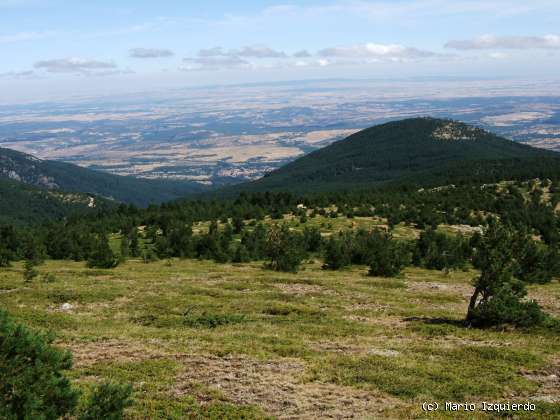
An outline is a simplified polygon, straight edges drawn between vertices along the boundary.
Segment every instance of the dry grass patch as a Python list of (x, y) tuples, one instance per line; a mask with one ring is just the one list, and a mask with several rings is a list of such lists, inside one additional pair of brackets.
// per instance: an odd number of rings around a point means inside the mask
[(234, 404), (260, 407), (267, 413), (282, 419), (309, 419), (326, 418), (335, 419), (370, 418), (375, 414), (397, 407), (400, 403), (397, 399), (377, 392), (361, 390), (352, 387), (316, 382), (304, 382), (305, 364), (299, 359), (288, 359), (261, 361), (241, 356), (217, 357), (194, 355), (182, 360), (184, 371), (177, 377), (174, 395), (179, 396), (189, 394), (200, 385), (219, 392), (225, 400)]

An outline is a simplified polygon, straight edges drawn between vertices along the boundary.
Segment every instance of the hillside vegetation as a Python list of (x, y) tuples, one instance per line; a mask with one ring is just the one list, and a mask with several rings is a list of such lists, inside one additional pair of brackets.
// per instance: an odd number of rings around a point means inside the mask
[(119, 202), (131, 203), (140, 206), (168, 201), (183, 197), (189, 194), (204, 191), (205, 187), (197, 183), (185, 181), (167, 180), (153, 180), (119, 176), (93, 170), (62, 162), (42, 160), (25, 154), (8, 149), (0, 148), (0, 178), (9, 179), (46, 189), (93, 194)]
[[(40, 367), (57, 375), (65, 367), (62, 377), (70, 392), (91, 403), (65, 408), (46, 399), (37, 386), (26, 388), (25, 394), (68, 415), (94, 407), (111, 409), (131, 419), (156, 418), (262, 419), (279, 418), (497, 418), (560, 418), (560, 358), (560, 171), (555, 159), (472, 128), (433, 120), (411, 120), (432, 126), (430, 141), (453, 146), (444, 153), (449, 159), (457, 142), (487, 142), (493, 147), (466, 146), (450, 171), (438, 164), (429, 172), (445, 182), (421, 185), (408, 175), (374, 188), (339, 188), (340, 184), (327, 177), (330, 190), (299, 193), (281, 191), (243, 192), (230, 199), (183, 200), (141, 208), (127, 204), (33, 226), (0, 223), (0, 304), (9, 314), (0, 313), (6, 331), (21, 331), (14, 322), (24, 325), (27, 336), (48, 331), (56, 334), (55, 346), (72, 351), (75, 363)], [(422, 412), (422, 402), (477, 402), (479, 412)], [(535, 411), (480, 412), (482, 402), (532, 404)], [(0, 412), (32, 415), (37, 406), (18, 410), (6, 404), (20, 388), (0, 387)], [(12, 366), (10, 359), (22, 363), (18, 354), (0, 347), (0, 365)], [(438, 161), (439, 143), (432, 154), (423, 153), (424, 168)], [(8, 343), (16, 343), (22, 336), (13, 332)], [(528, 159), (533, 159), (534, 166), (517, 166)], [(500, 179), (489, 183), (489, 174)]]
[[(491, 181), (514, 178), (518, 179), (531, 177), (530, 171), (542, 170), (557, 173), (560, 167), (560, 157), (557, 153), (534, 148), (505, 139), (483, 130), (455, 121), (427, 118), (415, 118), (374, 126), (296, 160), (252, 183), (235, 189), (255, 191), (278, 190), (307, 191), (343, 189), (369, 186), (398, 181), (410, 183), (432, 184), (463, 180), (472, 181), (473, 172), (480, 180)], [(548, 162), (543, 165), (543, 158)]]

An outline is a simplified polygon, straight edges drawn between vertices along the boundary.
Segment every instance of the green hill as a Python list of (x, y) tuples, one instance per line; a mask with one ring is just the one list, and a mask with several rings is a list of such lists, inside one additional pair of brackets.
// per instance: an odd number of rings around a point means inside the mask
[[(29, 185), (54, 191), (77, 192), (97, 195), (121, 202), (130, 203), (140, 206), (145, 206), (151, 203), (159, 203), (176, 199), (194, 193), (204, 191), (205, 187), (197, 183), (171, 180), (152, 180), (121, 176), (100, 172), (70, 164), (56, 161), (41, 160), (29, 155), (5, 148), (0, 148), (0, 179), (18, 181)], [(4, 200), (4, 196), (0, 196)]]
[(409, 181), (421, 184), (473, 178), (482, 180), (513, 176), (537, 176), (543, 172), (560, 170), (560, 154), (535, 148), (508, 140), (478, 128), (454, 121), (429, 118), (414, 118), (380, 125), (369, 128), (294, 161), (258, 180), (233, 189), (254, 191), (277, 190), (307, 191), (316, 190), (327, 190), (376, 185), (394, 181)]
[(114, 202), (85, 194), (77, 193), (66, 193), (59, 191), (39, 188), (16, 181), (0, 178), (0, 225), (5, 223), (26, 224), (33, 224), (61, 218), (76, 214), (85, 214), (116, 206)]

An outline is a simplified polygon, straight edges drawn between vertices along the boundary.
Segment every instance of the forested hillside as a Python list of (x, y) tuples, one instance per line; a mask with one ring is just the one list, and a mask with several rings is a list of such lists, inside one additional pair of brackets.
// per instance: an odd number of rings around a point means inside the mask
[(130, 203), (140, 206), (145, 206), (151, 203), (159, 203), (180, 198), (193, 193), (204, 191), (206, 188), (200, 184), (186, 181), (168, 180), (151, 180), (120, 176), (88, 169), (62, 162), (41, 160), (29, 155), (7, 149), (0, 148), (0, 178), (15, 180), (30, 185), (46, 189), (93, 194), (120, 202)]
[(483, 130), (455, 121), (427, 118), (415, 118), (372, 127), (294, 161), (258, 180), (253, 183), (233, 188), (233, 190), (261, 191), (274, 190), (308, 191), (342, 189), (378, 185), (389, 182), (403, 181), (427, 185), (452, 181), (471, 180), (473, 175), (479, 180), (494, 181), (502, 179), (531, 177), (533, 172), (557, 171), (560, 166), (560, 154), (534, 148), (505, 139)]

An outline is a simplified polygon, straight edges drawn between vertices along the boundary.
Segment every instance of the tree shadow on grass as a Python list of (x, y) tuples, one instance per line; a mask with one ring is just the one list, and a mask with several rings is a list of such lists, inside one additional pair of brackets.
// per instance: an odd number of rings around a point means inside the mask
[(415, 316), (403, 318), (403, 321), (408, 322), (418, 322), (430, 325), (448, 325), (458, 327), (467, 328), (469, 327), (468, 323), (464, 320), (460, 320), (448, 318), (436, 317), (418, 317)]

